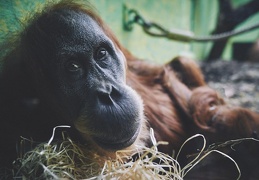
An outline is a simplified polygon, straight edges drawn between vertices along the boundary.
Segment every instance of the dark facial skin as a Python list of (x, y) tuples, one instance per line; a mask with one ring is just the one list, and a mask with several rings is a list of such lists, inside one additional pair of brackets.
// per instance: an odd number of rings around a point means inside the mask
[(27, 32), (27, 42), (33, 41), (37, 37), (37, 43), (31, 44), (29, 49), (35, 58), (39, 59), (43, 73), (50, 86), (51, 91), (57, 100), (58, 104), (64, 112), (70, 124), (74, 125), (84, 138), (93, 141), (101, 147), (107, 150), (115, 150), (127, 147), (134, 143), (140, 131), (143, 117), (143, 111), (142, 102), (137, 94), (125, 82), (125, 63), (124, 55), (118, 50), (99, 25), (89, 16), (81, 11), (77, 12), (73, 10), (62, 9), (53, 12), (38, 19)]

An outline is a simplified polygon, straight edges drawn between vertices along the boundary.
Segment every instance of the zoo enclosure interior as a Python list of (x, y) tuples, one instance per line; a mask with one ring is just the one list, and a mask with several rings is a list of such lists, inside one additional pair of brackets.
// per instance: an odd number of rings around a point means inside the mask
[[(126, 47), (138, 57), (152, 61), (152, 62), (161, 63), (167, 62), (177, 55), (184, 55), (192, 57), (199, 60), (205, 59), (208, 55), (212, 46), (212, 42), (202, 43), (190, 43), (168, 40), (164, 38), (156, 38), (146, 35), (140, 27), (136, 25), (132, 31), (128, 32), (123, 29), (123, 5), (125, 4), (130, 8), (138, 10), (143, 16), (149, 20), (160, 24), (167, 29), (176, 29), (185, 32), (193, 32), (197, 35), (208, 35), (212, 33), (216, 26), (219, 15), (219, 0), (213, 0), (209, 1), (205, 0), (193, 0), (189, 1), (177, 0), (164, 0), (160, 1), (152, 0), (144, 0), (140, 1), (134, 0), (120, 0), (116, 1), (94, 0), (89, 0), (91, 4), (95, 7), (97, 11), (105, 21), (111, 28), (122, 43)], [(14, 0), (10, 1), (4, 1), (0, 2), (0, 17), (0, 36), (1, 41), (9, 31), (14, 31), (20, 28), (19, 20), (22, 22), (26, 15), (36, 8), (41, 6), (47, 1), (43, 0), (32, 1), (24, 0)], [(230, 38), (223, 52), (221, 58), (226, 60), (233, 59), (233, 52), (236, 44), (249, 44), (253, 43), (257, 40), (259, 33), (259, 29), (257, 29), (252, 31)], [(238, 26), (237, 29), (242, 28), (255, 23), (258, 22), (259, 14), (256, 13)], [(245, 4), (251, 2), (251, 0), (229, 0), (234, 9), (240, 7)]]

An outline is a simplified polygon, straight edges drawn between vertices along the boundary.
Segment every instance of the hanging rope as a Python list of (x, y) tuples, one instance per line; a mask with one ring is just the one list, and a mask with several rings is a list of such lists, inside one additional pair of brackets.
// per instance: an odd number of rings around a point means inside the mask
[(253, 30), (257, 28), (259, 28), (259, 22), (250, 26), (241, 29), (223, 33), (207, 36), (195, 36), (194, 33), (177, 30), (166, 30), (165, 28), (158, 24), (153, 22), (146, 21), (137, 11), (133, 9), (128, 9), (124, 4), (123, 11), (123, 25), (125, 30), (130, 31), (133, 29), (133, 24), (137, 24), (141, 26), (145, 33), (149, 34), (150, 36), (159, 37), (163, 37), (172, 40), (187, 42), (195, 41), (196, 42), (201, 42), (216, 41), (224, 39)]

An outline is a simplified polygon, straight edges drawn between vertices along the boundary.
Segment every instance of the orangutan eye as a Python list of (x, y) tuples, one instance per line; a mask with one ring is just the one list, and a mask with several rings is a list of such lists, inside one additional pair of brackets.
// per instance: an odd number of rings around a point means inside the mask
[(78, 62), (74, 61), (69, 61), (67, 62), (65, 67), (68, 72), (77, 72), (81, 70), (82, 69), (80, 64)]
[(105, 48), (101, 48), (97, 50), (95, 57), (96, 60), (100, 60), (104, 59), (107, 55), (108, 54), (106, 49)]

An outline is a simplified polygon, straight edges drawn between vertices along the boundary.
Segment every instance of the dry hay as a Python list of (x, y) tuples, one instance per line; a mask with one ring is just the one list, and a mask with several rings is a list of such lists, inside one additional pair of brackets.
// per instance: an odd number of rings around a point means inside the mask
[[(214, 144), (210, 146), (205, 150), (206, 145), (206, 141), (204, 136), (200, 134), (190, 137), (182, 146), (178, 154), (174, 157), (158, 151), (157, 146), (160, 145), (166, 145), (166, 142), (157, 142), (154, 136), (153, 130), (151, 129), (150, 134), (153, 145), (151, 148), (141, 147), (131, 152), (132, 156), (124, 157), (125, 151), (121, 150), (116, 153), (116, 159), (104, 159), (99, 155), (80, 144), (74, 142), (68, 137), (63, 136), (62, 142), (56, 143), (52, 142), (55, 132), (54, 128), (53, 134), (48, 143), (44, 143), (39, 145), (31, 151), (24, 154), (19, 160), (19, 164), (15, 177), (22, 177), (26, 179), (121, 179), (165, 179), (182, 180), (187, 173), (196, 165), (210, 154), (214, 152), (218, 153), (230, 159), (235, 165), (239, 174), (238, 180), (242, 174), (236, 162), (230, 157), (222, 152), (217, 150), (217, 148), (229, 145), (234, 145), (250, 138), (228, 141), (221, 144)], [(203, 140), (203, 147), (193, 160), (184, 167), (181, 167), (177, 160), (182, 149), (187, 142), (200, 136)], [(68, 126), (60, 126), (64, 128)]]

